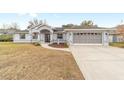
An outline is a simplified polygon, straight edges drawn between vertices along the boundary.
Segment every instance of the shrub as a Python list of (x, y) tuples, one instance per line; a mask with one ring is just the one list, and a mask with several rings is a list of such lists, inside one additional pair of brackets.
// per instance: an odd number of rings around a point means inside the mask
[(4, 42), (13, 41), (13, 36), (11, 35), (6, 35), (8, 34), (4, 35), (0, 35), (0, 41)]
[(40, 43), (36, 42), (34, 43), (33, 44), (33, 45), (38, 46), (40, 46)]

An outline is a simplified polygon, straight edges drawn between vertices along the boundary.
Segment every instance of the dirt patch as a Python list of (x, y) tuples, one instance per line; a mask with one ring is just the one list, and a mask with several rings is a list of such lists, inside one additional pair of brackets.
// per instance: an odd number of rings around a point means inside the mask
[(43, 48), (40, 46), (36, 46), (29, 44), (1, 44), (0, 42), (0, 79), (15, 80), (77, 80), (84, 79), (84, 78), (77, 65), (74, 59), (71, 54), (71, 53), (68, 52), (51, 50)]

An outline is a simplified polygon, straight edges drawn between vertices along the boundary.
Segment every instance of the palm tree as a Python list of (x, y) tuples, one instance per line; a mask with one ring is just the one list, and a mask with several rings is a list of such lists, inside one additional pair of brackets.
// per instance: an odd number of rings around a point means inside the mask
[(43, 24), (42, 20), (34, 19), (28, 22), (29, 23), (28, 28), (30, 28), (38, 25), (42, 25)]

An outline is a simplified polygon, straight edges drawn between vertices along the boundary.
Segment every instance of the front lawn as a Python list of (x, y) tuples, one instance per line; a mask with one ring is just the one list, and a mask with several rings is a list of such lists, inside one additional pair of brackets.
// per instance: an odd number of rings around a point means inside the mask
[(40, 46), (36, 46), (29, 44), (22, 44), (4, 43), (0, 43), (0, 79), (4, 79), (11, 80), (11, 79), (18, 80), (23, 80), (21, 79), (28, 80), (44, 80), (42, 79), (49, 80), (64, 80), (77, 80), (84, 79), (82, 74), (79, 69), (71, 53), (68, 52), (51, 50), (43, 48)]
[(110, 43), (110, 47), (111, 46), (117, 47), (124, 48), (124, 42), (117, 42), (115, 43)]

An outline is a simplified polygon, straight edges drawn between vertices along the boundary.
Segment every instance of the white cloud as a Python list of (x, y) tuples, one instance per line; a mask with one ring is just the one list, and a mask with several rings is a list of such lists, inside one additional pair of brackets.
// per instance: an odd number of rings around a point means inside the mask
[(29, 13), (29, 17), (30, 16), (34, 18), (38, 16), (37, 13)]
[(26, 13), (18, 13), (17, 12), (18, 16), (23, 16), (28, 14)]

